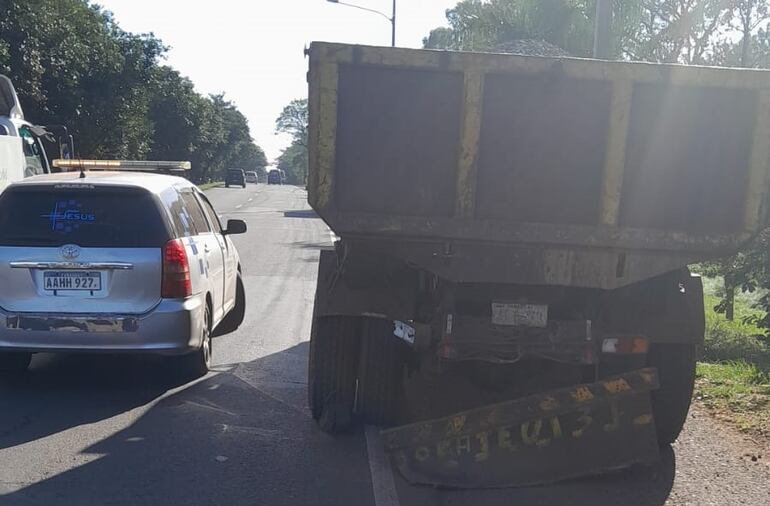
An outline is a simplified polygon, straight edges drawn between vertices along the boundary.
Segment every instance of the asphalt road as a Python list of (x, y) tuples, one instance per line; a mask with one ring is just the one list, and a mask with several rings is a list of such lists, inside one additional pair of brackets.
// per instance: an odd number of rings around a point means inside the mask
[(319, 247), (331, 245), (330, 232), (307, 206), (305, 192), (297, 187), (250, 186), (246, 189), (213, 189), (208, 194), (221, 214), (246, 220), (250, 233), (235, 238), (243, 264), (248, 305), (245, 324), (235, 333), (217, 338), (214, 344), (215, 371), (200, 380), (185, 384), (157, 357), (36, 355), (29, 375), (0, 383), (0, 505), (298, 505), (373, 506), (418, 505), (677, 505), (770, 504), (769, 471), (758, 454), (757, 446), (695, 410), (679, 442), (664, 450), (659, 465), (549, 486), (493, 491), (445, 491), (409, 486), (393, 473), (382, 455), (376, 430), (369, 428), (335, 439), (320, 432), (310, 418), (305, 401), (307, 350)]

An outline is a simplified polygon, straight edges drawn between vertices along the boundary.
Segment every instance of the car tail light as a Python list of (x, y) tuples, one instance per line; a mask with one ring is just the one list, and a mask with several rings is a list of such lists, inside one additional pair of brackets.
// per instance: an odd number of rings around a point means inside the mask
[(161, 294), (162, 298), (186, 298), (192, 294), (192, 290), (189, 263), (184, 245), (181, 239), (175, 239), (166, 243), (163, 249), (163, 268)]

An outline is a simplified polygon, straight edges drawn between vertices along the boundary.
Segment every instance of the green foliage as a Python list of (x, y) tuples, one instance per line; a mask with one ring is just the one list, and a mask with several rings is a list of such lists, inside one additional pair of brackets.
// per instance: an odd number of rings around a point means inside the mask
[(764, 436), (770, 435), (770, 376), (765, 368), (743, 361), (736, 361), (716, 364), (698, 363), (696, 373), (695, 397), (719, 417), (730, 422), (743, 431)]
[(222, 172), (230, 162), (238, 162), (251, 171), (267, 164), (264, 155), (251, 139), (246, 120), (236, 108), (221, 97), (204, 97), (195, 92), (191, 81), (158, 62), (167, 48), (151, 34), (136, 35), (123, 31), (109, 13), (86, 0), (0, 0), (0, 71), (12, 78), (27, 118), (39, 124), (65, 124), (76, 137), (77, 155), (84, 158), (142, 159), (146, 158), (191, 160), (194, 180), (204, 180)]
[(286, 183), (291, 184), (305, 184), (308, 170), (308, 111), (306, 98), (290, 102), (284, 109), (276, 121), (276, 131), (292, 135), (292, 144), (284, 150), (277, 160), (279, 169), (283, 170), (286, 175)]
[[(768, 60), (766, 25), (770, 13), (769, 0), (613, 0), (613, 53), (616, 58), (644, 61), (692, 63), (722, 65), (758, 66)], [(434, 29), (423, 41), (426, 48), (475, 50), (488, 50), (508, 41), (519, 39), (540, 39), (555, 45), (575, 56), (590, 56), (592, 51), (595, 0), (464, 0), (445, 12), (449, 26)], [(748, 33), (745, 58), (741, 38)]]
[(308, 159), (307, 148), (303, 145), (295, 141), (289, 147), (285, 149), (279, 157), (277, 167), (285, 172), (286, 178), (286, 183), (291, 184), (305, 185), (308, 168)]

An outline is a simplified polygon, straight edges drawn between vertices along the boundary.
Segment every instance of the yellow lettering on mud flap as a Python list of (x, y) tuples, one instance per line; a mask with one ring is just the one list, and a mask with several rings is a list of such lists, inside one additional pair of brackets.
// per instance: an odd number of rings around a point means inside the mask
[(511, 433), (509, 427), (503, 427), (498, 429), (497, 434), (498, 447), (502, 449), (507, 449), (511, 451), (516, 451), (517, 447), (513, 443), (511, 439)]
[(614, 380), (606, 381), (602, 384), (607, 392), (615, 394), (631, 390), (630, 386), (624, 378), (619, 378)]
[(463, 436), (457, 439), (457, 455), (460, 456), (461, 452), (470, 453), (471, 449), (471, 441), (470, 436)]
[(447, 425), (447, 431), (446, 429), (447, 436), (457, 435), (461, 433), (465, 425), (466, 419), (466, 415), (458, 415), (450, 419)]
[(430, 449), (424, 446), (419, 446), (415, 451), (415, 459), (420, 462), (424, 462), (430, 458)]
[(560, 421), (558, 417), (552, 417), (551, 420), (551, 426), (553, 437), (554, 439), (558, 439), (562, 437), (563, 436)]
[(592, 423), (593, 419), (590, 415), (591, 411), (587, 407), (580, 410), (581, 416), (576, 420), (580, 423), (579, 427), (572, 431), (572, 436), (575, 438), (580, 438), (585, 432)]
[(475, 436), (479, 442), (480, 446), (480, 451), (475, 454), (475, 461), (478, 462), (486, 461), (489, 456), (489, 433), (485, 431), (480, 433)]
[(437, 443), (436, 449), (438, 458), (443, 458), (449, 456), (451, 452), (451, 444), (450, 440), (442, 440)]
[(552, 441), (548, 438), (540, 439), (540, 435), (542, 428), (542, 419), (537, 419), (531, 422), (527, 421), (521, 425), (521, 431), (522, 441), (527, 445), (535, 445), (539, 447), (547, 446)]
[(604, 425), (603, 428), (605, 432), (612, 432), (618, 429), (620, 424), (620, 419), (621, 413), (618, 408), (616, 402), (610, 402), (610, 422)]
[(590, 389), (584, 386), (581, 386), (576, 389), (570, 394), (573, 399), (579, 402), (585, 402), (594, 399), (594, 396)]

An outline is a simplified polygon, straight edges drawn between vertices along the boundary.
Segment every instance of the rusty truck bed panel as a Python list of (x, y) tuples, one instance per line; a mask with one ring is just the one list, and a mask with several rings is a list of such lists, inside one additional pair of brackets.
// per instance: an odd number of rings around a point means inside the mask
[[(309, 202), (341, 238), (368, 236), (376, 240), (509, 245), (534, 250), (545, 267), (536, 282), (612, 288), (650, 277), (678, 265), (730, 253), (765, 225), (770, 131), (770, 72), (763, 71), (390, 48), (314, 43), (310, 51), (310, 143)], [(547, 274), (554, 269), (597, 271), (578, 280), (574, 273), (557, 280)], [(623, 273), (616, 265), (626, 262), (617, 255), (640, 258)], [(548, 265), (551, 257), (566, 258), (568, 265)], [(461, 277), (449, 261), (445, 269)]]
[(656, 369), (642, 369), (593, 383), (578, 385), (520, 399), (478, 408), (442, 418), (389, 429), (382, 432), (385, 448), (399, 472), (411, 483), (458, 488), (518, 486), (544, 483), (626, 467), (633, 464), (654, 462), (658, 457), (658, 444), (650, 402), (650, 391), (659, 387)]

